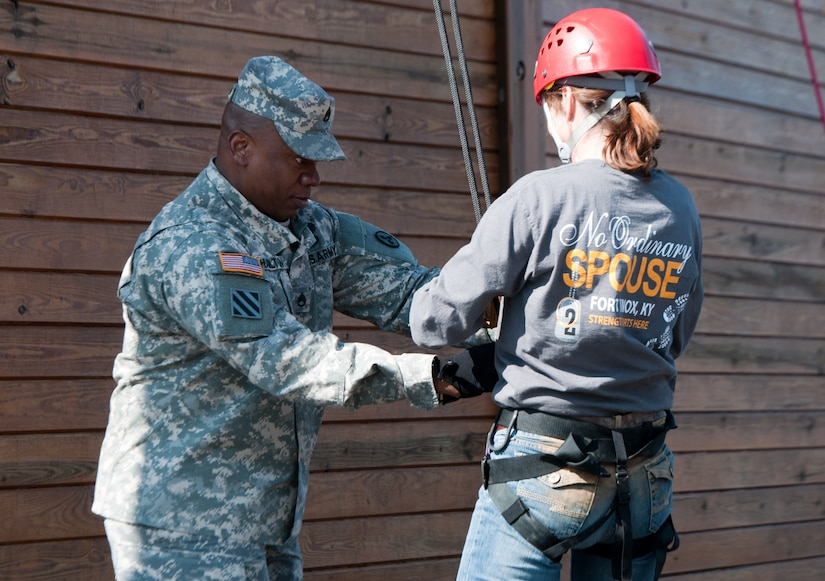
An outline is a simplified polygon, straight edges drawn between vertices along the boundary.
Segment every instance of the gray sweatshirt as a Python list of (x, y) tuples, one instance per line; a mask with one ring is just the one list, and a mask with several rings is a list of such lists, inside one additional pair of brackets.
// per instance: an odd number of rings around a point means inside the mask
[(500, 379), (492, 395), (498, 406), (580, 416), (600, 416), (670, 409), (676, 380), (675, 359), (683, 352), (695, 328), (702, 302), (700, 220), (688, 190), (665, 172), (657, 169), (648, 181), (613, 169), (601, 161), (590, 160), (532, 173), (522, 178), (488, 208), (470, 241), (444, 267), (440, 275), (421, 288), (414, 296), (411, 312), (411, 335), (420, 346), (437, 347), (460, 342), (480, 327), (485, 307), (497, 296), (504, 297), (496, 355), (496, 366)]

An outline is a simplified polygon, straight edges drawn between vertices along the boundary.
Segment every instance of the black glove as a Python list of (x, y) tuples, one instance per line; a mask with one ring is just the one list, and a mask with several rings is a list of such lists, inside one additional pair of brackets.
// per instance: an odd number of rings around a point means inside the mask
[[(440, 365), (439, 378), (456, 387), (462, 398), (476, 397), (486, 392), (491, 392), (499, 379), (495, 366), (495, 343), (486, 343), (463, 351), (451, 357)], [(446, 404), (458, 400), (456, 398), (444, 395), (442, 403)]]

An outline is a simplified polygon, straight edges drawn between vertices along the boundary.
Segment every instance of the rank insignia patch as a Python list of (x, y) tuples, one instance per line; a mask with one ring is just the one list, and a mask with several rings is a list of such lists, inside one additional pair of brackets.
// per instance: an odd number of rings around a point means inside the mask
[(233, 317), (252, 319), (262, 319), (262, 308), (260, 296), (259, 292), (232, 288), (230, 292), (231, 312)]
[(233, 272), (249, 274), (257, 276), (263, 276), (263, 271), (261, 262), (258, 258), (238, 253), (219, 253), (220, 260), (223, 271), (228, 272)]

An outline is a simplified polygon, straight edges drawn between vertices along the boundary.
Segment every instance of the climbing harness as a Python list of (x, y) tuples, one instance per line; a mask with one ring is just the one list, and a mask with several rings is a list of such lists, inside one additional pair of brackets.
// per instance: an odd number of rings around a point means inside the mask
[[(490, 432), (488, 442), (491, 451), (500, 451), (506, 446), (515, 429), (560, 439), (564, 442), (554, 453), (534, 454), (493, 460), (488, 452), (482, 462), (483, 485), (506, 521), (534, 546), (556, 563), (566, 552), (587, 540), (612, 518), (616, 518), (615, 539), (613, 543), (602, 543), (582, 550), (612, 560), (614, 579), (628, 581), (632, 580), (632, 559), (654, 552), (656, 557), (657, 580), (667, 553), (678, 548), (679, 541), (670, 516), (657, 533), (641, 539), (632, 539), (630, 496), (627, 463), (632, 458), (654, 456), (662, 449), (667, 431), (676, 427), (673, 415), (667, 412), (663, 422), (644, 421), (640, 426), (631, 428), (607, 428), (597, 424), (535, 411), (502, 409)], [(615, 464), (616, 496), (612, 507), (594, 523), (570, 538), (560, 539), (535, 519), (527, 507), (507, 483), (541, 476), (566, 468), (587, 472), (604, 478), (611, 474), (603, 467), (605, 463)], [(507, 430), (505, 440), (497, 446), (493, 443), (493, 434), (502, 429)]]

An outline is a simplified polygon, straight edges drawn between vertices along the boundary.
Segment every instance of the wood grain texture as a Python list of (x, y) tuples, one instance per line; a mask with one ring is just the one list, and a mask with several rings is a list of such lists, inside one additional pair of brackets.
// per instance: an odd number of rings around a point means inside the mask
[[(213, 156), (222, 106), (241, 66), (254, 54), (279, 54), (336, 97), (335, 129), (349, 160), (319, 166), (322, 182), (313, 199), (364, 218), (399, 237), (424, 265), (441, 265), (471, 237), (475, 226), (431, 0), (354, 0), (213, 2), (201, 0), (33, 0), (0, 4), (0, 516), (0, 578), (18, 581), (113, 581), (112, 567), (100, 520), (89, 511), (112, 383), (112, 362), (123, 339), (121, 314), (114, 288), (136, 238), (163, 205), (180, 193)], [(654, 109), (665, 129), (659, 164), (690, 188), (703, 221), (705, 306), (694, 342), (680, 361), (674, 409), (680, 427), (668, 437), (676, 456), (674, 516), (683, 547), (668, 559), (665, 578), (679, 581), (818, 580), (825, 565), (825, 476), (825, 338), (822, 324), (825, 301), (825, 144), (792, 0), (714, 3), (685, 0), (544, 0), (534, 34), (541, 38), (553, 21), (576, 9), (597, 5), (621, 9), (639, 21), (655, 44), (664, 76), (650, 91)], [(305, 531), (306, 580), (453, 579), (479, 481), (478, 461), (497, 408), (486, 395), (426, 413), (403, 402), (354, 410), (327, 409), (312, 467)], [(500, 136), (500, 82), (493, 0), (458, 2), (490, 184), (499, 184), (499, 155), (510, 136)], [(376, 343), (392, 352), (423, 351), (409, 341), (337, 313), (334, 328), (343, 340)], [(821, 0), (801, 0), (820, 85), (825, 77), (825, 6)], [(549, 168), (559, 163), (549, 138), (540, 152)], [(528, 86), (534, 54), (522, 57)]]

